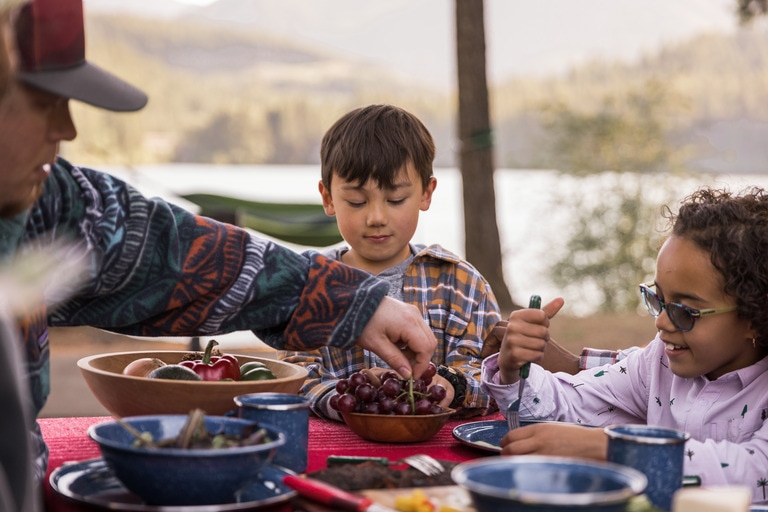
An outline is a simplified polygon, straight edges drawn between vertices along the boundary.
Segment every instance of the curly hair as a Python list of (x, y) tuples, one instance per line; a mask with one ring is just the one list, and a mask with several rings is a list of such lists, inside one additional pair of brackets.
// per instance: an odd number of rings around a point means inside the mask
[(677, 214), (665, 207), (663, 215), (672, 224), (671, 235), (691, 240), (709, 254), (711, 262), (724, 278), (724, 292), (736, 299), (739, 317), (748, 320), (758, 335), (755, 340), (763, 350), (768, 349), (768, 192), (758, 187), (751, 187), (737, 194), (722, 189), (702, 188), (683, 200)]
[(321, 145), (321, 172), (323, 184), (330, 189), (333, 173), (347, 181), (365, 185), (370, 178), (384, 189), (393, 187), (399, 171), (410, 160), (418, 173), (424, 190), (433, 175), (433, 162), (436, 150), (433, 138), (427, 129), (417, 117), (399, 107), (384, 104), (366, 106), (350, 111), (335, 122), (324, 135)]

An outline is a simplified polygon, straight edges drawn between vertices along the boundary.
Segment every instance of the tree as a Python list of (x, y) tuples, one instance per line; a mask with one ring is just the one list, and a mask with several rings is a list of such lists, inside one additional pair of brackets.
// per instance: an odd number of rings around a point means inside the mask
[(465, 231), (465, 257), (481, 272), (491, 285), (502, 311), (508, 312), (516, 308), (504, 279), (495, 199), (492, 132), (490, 123), (485, 50), (484, 11), (483, 0), (455, 0), (456, 12), (457, 65), (458, 73), (458, 129), (460, 144), (459, 165), (462, 177)]
[(768, 0), (737, 0), (737, 15), (740, 24), (745, 25), (751, 23), (756, 16), (768, 14)]
[(579, 190), (590, 190), (590, 194), (574, 197), (565, 184), (556, 209), (565, 210), (572, 216), (573, 233), (559, 233), (566, 241), (560, 243), (562, 254), (551, 270), (553, 280), (567, 295), (588, 298), (606, 312), (628, 311), (638, 307), (639, 297), (635, 286), (653, 274), (659, 238), (656, 228), (661, 205), (674, 202), (676, 187), (669, 185), (670, 178), (683, 174), (681, 165), (686, 149), (673, 146), (669, 119), (679, 101), (658, 82), (651, 81), (638, 91), (631, 91), (621, 98), (605, 97), (595, 110), (582, 110), (560, 103), (554, 103), (545, 108), (545, 125), (551, 137), (546, 157), (548, 165), (581, 180), (589, 180), (589, 186), (579, 186)]

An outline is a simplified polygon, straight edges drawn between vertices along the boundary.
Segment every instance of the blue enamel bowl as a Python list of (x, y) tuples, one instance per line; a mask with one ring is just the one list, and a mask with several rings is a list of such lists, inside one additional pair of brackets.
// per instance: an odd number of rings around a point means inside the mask
[[(269, 442), (249, 446), (213, 449), (150, 448), (133, 446), (135, 437), (116, 421), (108, 421), (90, 427), (87, 434), (99, 445), (104, 461), (125, 487), (138, 496), (148, 505), (158, 506), (210, 505), (230, 503), (237, 500), (238, 491), (259, 480), (262, 467), (272, 459), (277, 448), (286, 442), (285, 434), (274, 427), (264, 424), (258, 425), (266, 430)], [(138, 431), (150, 433), (155, 441), (175, 437), (187, 420), (187, 415), (154, 415), (127, 417), (122, 420)], [(244, 428), (255, 422), (233, 417), (205, 416), (205, 426), (209, 433), (217, 434), (241, 435)]]
[(642, 493), (646, 488), (647, 480), (644, 474), (631, 468), (611, 463), (594, 462), (570, 458), (539, 456), (499, 456), (458, 464), (452, 471), (451, 476), (456, 483), (467, 490), (478, 512), (515, 511), (557, 512), (574, 511), (623, 512), (630, 499)]

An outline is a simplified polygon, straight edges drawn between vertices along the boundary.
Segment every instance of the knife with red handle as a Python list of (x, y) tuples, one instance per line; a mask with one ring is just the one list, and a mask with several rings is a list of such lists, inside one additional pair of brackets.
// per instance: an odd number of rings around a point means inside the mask
[(344, 510), (358, 512), (396, 512), (394, 509), (374, 503), (370, 498), (353, 494), (319, 480), (291, 475), (287, 475), (283, 477), (283, 482), (289, 487), (295, 490), (298, 494), (320, 503), (338, 510)]

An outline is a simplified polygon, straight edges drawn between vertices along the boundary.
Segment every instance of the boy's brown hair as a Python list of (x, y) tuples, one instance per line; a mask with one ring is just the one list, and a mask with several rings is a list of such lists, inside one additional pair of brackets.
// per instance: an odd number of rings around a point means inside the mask
[(391, 188), (399, 171), (410, 160), (420, 176), (423, 188), (427, 187), (433, 174), (432, 164), (435, 156), (435, 146), (431, 134), (416, 116), (400, 108), (390, 105), (371, 105), (350, 111), (334, 123), (324, 135), (321, 147), (321, 172), (323, 185), (330, 191), (332, 177), (334, 173), (344, 180), (364, 185), (369, 179), (373, 179), (383, 188)]

